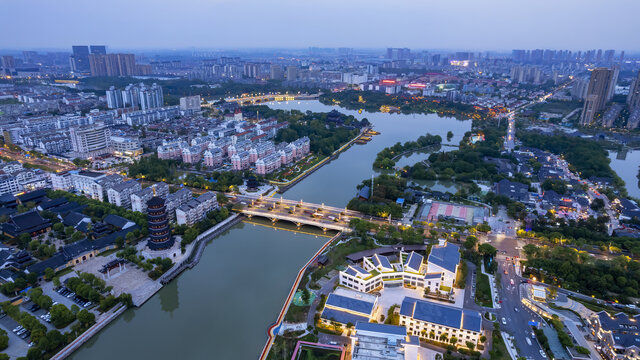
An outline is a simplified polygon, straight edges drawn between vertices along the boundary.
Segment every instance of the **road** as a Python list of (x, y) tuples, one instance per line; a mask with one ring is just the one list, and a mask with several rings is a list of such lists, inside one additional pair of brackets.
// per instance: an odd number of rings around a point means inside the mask
[[(499, 255), (495, 258), (498, 262), (498, 271), (501, 275), (500, 285), (498, 285), (499, 297), (502, 302), (501, 308), (497, 310), (497, 314), (500, 321), (501, 329), (514, 337), (516, 347), (520, 356), (535, 359), (544, 359), (540, 354), (541, 347), (532, 335), (532, 330), (528, 323), (530, 321), (535, 321), (540, 322), (541, 318), (523, 305), (521, 301), (520, 286), (522, 279), (516, 272), (513, 263), (513, 256), (508, 256), (509, 262), (506, 255)], [(501, 320), (505, 318), (506, 326)], [(532, 345), (527, 342), (528, 338)]]

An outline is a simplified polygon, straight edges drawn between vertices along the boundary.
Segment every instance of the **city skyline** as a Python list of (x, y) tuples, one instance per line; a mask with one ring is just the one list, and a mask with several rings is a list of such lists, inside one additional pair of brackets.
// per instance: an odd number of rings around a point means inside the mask
[[(423, 49), (458, 49), (506, 51), (513, 48), (587, 49), (606, 48), (625, 50), (630, 53), (640, 50), (640, 39), (626, 35), (640, 32), (640, 26), (632, 16), (640, 11), (640, 3), (623, 0), (608, 2), (570, 0), (561, 2), (545, 0), (530, 4), (496, 0), (483, 4), (459, 0), (454, 8), (449, 2), (441, 1), (427, 4), (399, 1), (390, 9), (387, 3), (355, 1), (345, 4), (333, 1), (297, 3), (289, 0), (273, 3), (245, 0), (242, 5), (224, 0), (214, 2), (191, 0), (177, 7), (165, 0), (151, 2), (144, 0), (132, 4), (117, 0), (98, 12), (92, 4), (71, 0), (52, 3), (41, 0), (29, 2), (29, 9), (21, 2), (4, 4), (7, 10), (0, 15), (0, 30), (13, 35), (0, 45), (3, 49), (68, 49), (70, 45), (96, 43), (107, 44), (111, 50), (134, 49), (217, 49), (337, 47), (371, 48), (404, 47)], [(74, 21), (60, 22), (60, 18), (50, 16), (63, 10)], [(28, 28), (23, 16), (14, 16), (28, 11)], [(626, 10), (613, 13), (613, 8)], [(121, 27), (116, 24), (129, 24)]]

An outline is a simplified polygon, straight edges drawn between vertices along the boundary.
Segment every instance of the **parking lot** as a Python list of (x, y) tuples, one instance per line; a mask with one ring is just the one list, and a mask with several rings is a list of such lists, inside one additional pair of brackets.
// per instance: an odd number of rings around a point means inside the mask
[(74, 305), (78, 306), (82, 309), (83, 307), (73, 301), (73, 299), (62, 295), (55, 290), (52, 282), (47, 282), (42, 284), (41, 288), (43, 289), (43, 293), (51, 297), (52, 301), (64, 305), (71, 310), (71, 306)]
[(9, 343), (8, 348), (2, 351), (13, 358), (17, 357), (24, 356), (28, 350), (28, 341), (30, 340), (27, 336), (24, 340), (17, 335), (12, 330), (19, 326), (17, 322), (8, 316), (4, 315), (0, 320), (0, 326), (7, 332), (9, 339)]

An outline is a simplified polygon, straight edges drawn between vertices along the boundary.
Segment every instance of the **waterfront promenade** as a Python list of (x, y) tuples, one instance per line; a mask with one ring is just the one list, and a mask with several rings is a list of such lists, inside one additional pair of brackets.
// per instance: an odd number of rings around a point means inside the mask
[(284, 318), (289, 308), (295, 293), (298, 288), (301, 281), (307, 268), (316, 261), (317, 257), (325, 251), (334, 241), (340, 237), (342, 233), (338, 233), (320, 248), (304, 266), (299, 271), (280, 312), (275, 323), (268, 328), (268, 339), (262, 351), (259, 359), (264, 360), (266, 359), (272, 346)]

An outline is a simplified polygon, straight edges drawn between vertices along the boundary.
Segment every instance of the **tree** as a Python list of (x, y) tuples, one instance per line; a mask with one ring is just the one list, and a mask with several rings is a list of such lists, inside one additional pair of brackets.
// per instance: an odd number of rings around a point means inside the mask
[(75, 229), (71, 226), (67, 226), (64, 230), (66, 236), (68, 237), (72, 236), (75, 231)]
[(81, 310), (77, 313), (77, 318), (79, 322), (86, 326), (94, 323), (95, 321), (95, 315), (85, 309)]
[(474, 249), (478, 241), (476, 237), (472, 235), (468, 235), (470, 236), (467, 236), (465, 241), (463, 244), (463, 245), (467, 250), (471, 250)]
[(457, 337), (453, 336), (452, 336), (449, 341), (450, 341), (451, 344), (456, 344), (458, 340)]
[(71, 238), (73, 242), (76, 242), (84, 238), (84, 234), (78, 231), (77, 231), (73, 233)]
[(50, 311), (52, 323), (57, 328), (62, 328), (66, 326), (74, 320), (75, 320), (75, 317), (71, 311), (65, 306), (61, 304), (57, 304), (52, 306)]
[(55, 274), (54, 270), (52, 269), (53, 268), (47, 267), (44, 272), (44, 274), (47, 280), (50, 281), (54, 278)]
[(309, 303), (310, 297), (311, 296), (309, 290), (305, 287), (304, 286), (302, 292), (301, 296), (302, 300), (303, 301), (305, 305)]
[(53, 230), (57, 232), (63, 232), (64, 230), (64, 225), (60, 222), (55, 224), (52, 227)]
[(61, 283), (59, 277), (58, 278), (57, 276), (53, 278), (53, 283), (56, 288), (61, 286)]
[(117, 247), (118, 248), (122, 248), (124, 245), (124, 238), (122, 236), (118, 236), (115, 240), (115, 244)]
[(9, 339), (9, 338), (6, 331), (2, 329), (0, 329), (0, 351), (3, 350), (4, 350), (8, 347)]
[(126, 234), (126, 239), (127, 243), (131, 243), (135, 240), (135, 236), (133, 232), (130, 232)]
[(489, 256), (494, 257), (497, 253), (497, 249), (491, 245), (487, 243), (484, 243), (478, 246), (478, 253), (484, 256)]
[(31, 235), (28, 233), (24, 233), (18, 236), (18, 244), (19, 248), (24, 249), (26, 248), (28, 243), (31, 241)]
[(475, 343), (474, 343), (470, 341), (466, 341), (466, 346), (470, 351), (474, 351), (475, 347)]

